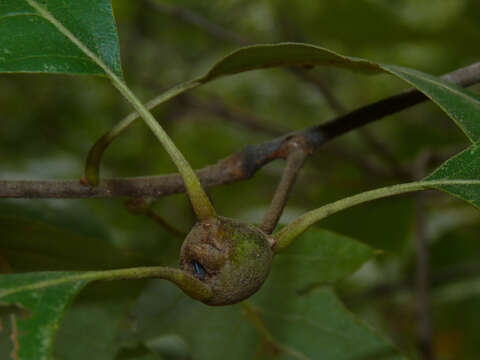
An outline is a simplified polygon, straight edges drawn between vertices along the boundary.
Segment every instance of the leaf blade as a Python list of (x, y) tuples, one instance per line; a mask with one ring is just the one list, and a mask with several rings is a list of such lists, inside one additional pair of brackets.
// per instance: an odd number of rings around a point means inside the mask
[(276, 67), (291, 66), (334, 66), (350, 68), (367, 72), (378, 72), (379, 66), (372, 62), (358, 58), (350, 57), (341, 55), (333, 51), (313, 45), (300, 43), (279, 43), (277, 44), (267, 44), (253, 45), (240, 48), (230, 53), (213, 65), (209, 71), (199, 80), (203, 82), (208, 82), (224, 76), (237, 74), (249, 71)]
[[(371, 359), (394, 360), (403, 360), (407, 359), (389, 341), (365, 324), (349, 311), (345, 307), (335, 294), (333, 289), (329, 287), (317, 289), (305, 296), (299, 296), (289, 304), (288, 313), (273, 311), (267, 306), (260, 310), (268, 327), (277, 341), (291, 348), (299, 350), (309, 359), (317, 359), (320, 352), (322, 354), (321, 358), (327, 360)], [(290, 359), (289, 355), (285, 354), (280, 359)]]
[(480, 141), (480, 96), (434, 76), (415, 70), (392, 65), (387, 65), (359, 58), (342, 55), (330, 50), (310, 44), (294, 43), (281, 43), (277, 44), (267, 44), (244, 47), (234, 51), (219, 61), (200, 79), (203, 84), (224, 76), (237, 74), (248, 71), (283, 66), (328, 66), (339, 67), (373, 74), (383, 72), (394, 76), (413, 86), (429, 98), (443, 110), (460, 128), (472, 142)]
[[(355, 354), (367, 355), (384, 349), (392, 353), (383, 359), (403, 359), (391, 344), (358, 320), (343, 305), (328, 286), (300, 295), (299, 291), (311, 284), (332, 284), (351, 274), (372, 257), (375, 250), (350, 238), (323, 230), (313, 229), (303, 235), (302, 240), (281, 254), (277, 255), (270, 275), (263, 287), (249, 301), (272, 336), (273, 346), (278, 351), (272, 358), (285, 359), (302, 358), (317, 359), (319, 353), (326, 354), (321, 359), (352, 359)], [(184, 339), (195, 359), (230, 359), (270, 358), (265, 342), (239, 304), (227, 307), (208, 307), (181, 296), (178, 289), (168, 288), (161, 282), (152, 282), (139, 299), (134, 311), (135, 319), (135, 333), (140, 339), (150, 339), (165, 333), (174, 334)], [(341, 331), (348, 331), (348, 336), (354, 336), (355, 341), (364, 342), (352, 355), (352, 344)], [(322, 332), (306, 320), (308, 316), (317, 323), (325, 319)], [(310, 344), (301, 340), (302, 335), (306, 339), (312, 340)], [(334, 331), (328, 331), (327, 326), (334, 327)]]
[[(317, 65), (341, 67), (373, 74), (385, 72), (393, 75), (415, 87), (442, 108), (456, 123), (472, 142), (480, 139), (480, 117), (480, 97), (474, 94), (436, 78), (449, 91), (451, 96), (460, 102), (467, 99), (464, 108), (468, 108), (467, 115), (457, 109), (451, 109), (451, 103), (430, 88), (419, 76), (420, 73), (425, 78), (434, 78), (433, 76), (409, 69), (380, 64), (360, 58), (344, 56), (327, 49), (313, 45), (300, 43), (279, 43), (254, 45), (240, 48), (229, 54), (212, 66), (206, 74), (189, 82), (194, 86), (174, 87), (149, 101), (149, 110), (191, 89), (219, 78), (244, 72), (268, 68), (287, 66), (306, 66), (311, 67)], [(94, 185), (98, 183), (99, 173), (99, 166), (102, 155), (111, 142), (130, 126), (138, 117), (134, 112), (125, 118), (110, 131), (100, 138), (91, 150), (86, 166), (86, 176), (90, 183)]]
[[(425, 180), (448, 180), (453, 179), (476, 180), (480, 180), (480, 142), (469, 147), (446, 161), (430, 175)], [(480, 186), (475, 184), (470, 185), (464, 184), (466, 185), (447, 185), (433, 186), (435, 188), (461, 199), (480, 209)]]
[(60, 209), (48, 203), (40, 201), (7, 201), (0, 204), (0, 225), (2, 232), (0, 239), (0, 253), (13, 272), (47, 271), (58, 270), (67, 271), (112, 269), (146, 265), (155, 265), (169, 261), (164, 257), (151, 256), (151, 249), (144, 252), (129, 246), (114, 246), (109, 227), (90, 212), (88, 208), (80, 204), (69, 203)]
[(375, 250), (364, 244), (345, 236), (326, 230), (313, 227), (301, 235), (289, 248), (284, 251), (277, 253), (274, 261), (274, 265), (276, 270), (272, 270), (270, 276), (272, 283), (282, 284), (282, 280), (291, 279), (296, 287), (291, 291), (300, 292), (313, 285), (319, 285), (332, 284), (339, 281), (353, 273), (374, 256)]
[(72, 273), (54, 272), (50, 273), (34, 273), (7, 275), (0, 276), (0, 305), (6, 304), (18, 306), (29, 313), (20, 317), (15, 314), (16, 330), (16, 359), (22, 360), (29, 359), (49, 360), (52, 353), (55, 333), (59, 326), (65, 310), (79, 291), (89, 282), (85, 279), (69, 282), (58, 282), (57, 284), (32, 291), (28, 290), (37, 283), (55, 282), (67, 276), (71, 277)]
[[(0, 52), (0, 73), (26, 72), (31, 73), (51, 73), (105, 75), (104, 71), (86, 56), (51, 24), (40, 16), (24, 1), (18, 2), (4, 2), (0, 7), (0, 44), (2, 44)], [(48, 2), (48, 8), (62, 23), (66, 24), (79, 39), (86, 44), (88, 48), (104, 61), (116, 75), (123, 79), (117, 35), (110, 0), (100, 0), (95, 2), (52, 0)]]
[[(423, 88), (430, 88), (428, 92), (423, 93), (445, 112), (456, 124), (473, 144), (480, 139), (480, 96), (477, 94), (436, 77), (418, 71), (397, 66), (387, 65), (382, 66), (417, 88), (421, 83)], [(455, 94), (454, 98), (451, 94)]]
[[(269, 278), (260, 292), (251, 299), (268, 329), (279, 344), (298, 351), (310, 359), (316, 359), (321, 352), (321, 359), (404, 359), (397, 349), (386, 339), (361, 321), (345, 307), (335, 294), (332, 286), (337, 282), (352, 274), (375, 255), (375, 250), (351, 238), (314, 227), (301, 236), (295, 244), (277, 255)], [(290, 358), (285, 352), (280, 358), (285, 359)]]
[(73, 272), (44, 272), (4, 275), (0, 275), (0, 306), (4, 305), (20, 307), (29, 312), (19, 323), (18, 328), (13, 337), (18, 339), (15, 347), (18, 354), (17, 359), (32, 359), (49, 360), (51, 354), (54, 336), (64, 312), (77, 293), (90, 282), (100, 280), (115, 280), (138, 279), (153, 277), (164, 279), (174, 283), (186, 293), (192, 297), (201, 300), (212, 296), (211, 289), (196, 278), (178, 269), (166, 267), (140, 267), (105, 271)]

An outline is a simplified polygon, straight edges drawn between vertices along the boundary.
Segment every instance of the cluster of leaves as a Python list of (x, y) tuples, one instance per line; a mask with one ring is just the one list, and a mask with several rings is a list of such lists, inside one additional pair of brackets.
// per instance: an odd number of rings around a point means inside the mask
[[(316, 358), (335, 359), (404, 358), (393, 346), (349, 313), (335, 295), (332, 286), (354, 272), (375, 254), (373, 249), (347, 237), (320, 230), (311, 230), (277, 258), (270, 277), (260, 292), (246, 304), (223, 308), (208, 308), (186, 297), (170, 284), (156, 280), (148, 284), (95, 285), (87, 290), (78, 303), (66, 316), (66, 323), (59, 333), (55, 350), (53, 340), (66, 309), (75, 297), (89, 282), (102, 278), (101, 272), (33, 272), (0, 276), (0, 304), (10, 305), (2, 319), (2, 335), (11, 334), (11, 341), (0, 340), (1, 355), (11, 352), (19, 359), (48, 359), (54, 351), (56, 357), (73, 359), (83, 356), (77, 353), (95, 343), (94, 357), (127, 359), (182, 358), (221, 359), (228, 353), (239, 359), (259, 357), (298, 358)], [(73, 270), (96, 270), (171, 262), (180, 245), (165, 233), (160, 243), (152, 237), (146, 237), (146, 244), (138, 243), (123, 250), (117, 248), (100, 221), (92, 221), (87, 211), (67, 216), (59, 210), (46, 213), (45, 208), (7, 204), (2, 205), (2, 235), (0, 264), (4, 272), (14, 272), (64, 269)], [(260, 68), (299, 65), (330, 65), (371, 72), (387, 72), (416, 87), (427, 95), (453, 119), (472, 143), (466, 150), (449, 160), (430, 176), (428, 180), (479, 180), (480, 99), (476, 94), (458, 88), (427, 75), (407, 69), (339, 55), (325, 49), (303, 44), (281, 44), (270, 46), (255, 46), (238, 50), (217, 63), (203, 76), (193, 81), (202, 84), (220, 77)], [(33, 1), (7, 2), (0, 6), (1, 72), (29, 72), (104, 75), (105, 71), (30, 6)], [(123, 79), (117, 37), (109, 0), (92, 4), (57, 0), (48, 2), (48, 11), (119, 77)], [(477, 206), (480, 200), (478, 185), (456, 184), (439, 188)], [(139, 220), (129, 220), (132, 225), (144, 224)], [(159, 256), (151, 256), (154, 245)], [(128, 313), (135, 317), (133, 325)]]

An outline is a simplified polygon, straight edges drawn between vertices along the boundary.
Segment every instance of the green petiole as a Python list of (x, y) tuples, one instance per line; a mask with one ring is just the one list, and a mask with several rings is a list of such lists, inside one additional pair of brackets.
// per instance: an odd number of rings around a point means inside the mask
[(421, 181), (395, 185), (364, 192), (359, 194), (336, 201), (306, 213), (278, 232), (273, 235), (277, 242), (275, 246), (275, 251), (280, 252), (291, 244), (294, 240), (311, 226), (317, 222), (329, 216), (346, 209), (360, 204), (374, 200), (401, 194), (434, 188), (439, 186), (454, 185), (480, 185), (480, 180), (437, 180), (435, 181)]
[(186, 189), (194, 210), (199, 220), (203, 220), (215, 216), (215, 210), (204, 190), (201, 185), (199, 180), (188, 162), (183, 155), (153, 116), (142, 103), (131, 91), (125, 83), (97, 56), (56, 19), (53, 16), (45, 7), (32, 0), (26, 0), (28, 4), (34, 8), (41, 16), (52, 24), (84, 53), (96, 63), (107, 75), (111, 80), (113, 84), (130, 103), (134, 108), (138, 114), (142, 118), (162, 144), (174, 163), (177, 167), (184, 181)]

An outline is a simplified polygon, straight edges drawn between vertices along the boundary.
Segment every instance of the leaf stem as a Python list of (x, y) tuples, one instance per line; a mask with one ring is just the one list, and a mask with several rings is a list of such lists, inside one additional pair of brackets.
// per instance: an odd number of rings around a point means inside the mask
[(114, 86), (129, 100), (134, 107), (163, 145), (177, 167), (184, 181), (187, 192), (195, 212), (199, 220), (204, 220), (209, 218), (215, 216), (215, 212), (214, 208), (200, 183), (200, 182), (190, 165), (160, 125), (143, 105), (133, 94), (127, 86), (117, 77), (113, 81)]
[(259, 228), (267, 234), (271, 234), (275, 228), (281, 216), (288, 199), (291, 190), (295, 182), (298, 173), (302, 167), (307, 157), (307, 152), (301, 147), (297, 145), (297, 148), (293, 149), (289, 155), (287, 156), (286, 163), (281, 179), (276, 189), (272, 200)]
[(45, 7), (39, 4), (34, 0), (25, 0), (31, 6), (44, 18), (51, 23), (64, 35), (101, 68), (102, 68), (111, 80), (113, 84), (119, 91), (130, 103), (160, 141), (170, 156), (177, 167), (183, 179), (191, 202), (198, 219), (201, 220), (215, 216), (215, 212), (214, 208), (190, 165), (160, 125), (137, 97), (131, 91), (123, 81), (95, 54), (89, 49), (54, 17)]
[[(99, 138), (90, 150), (85, 165), (85, 175), (90, 185), (98, 185), (100, 181), (100, 163), (104, 152), (109, 145), (114, 140), (130, 126), (140, 115), (136, 112), (132, 112), (115, 125), (112, 129)], [(149, 110), (185, 92), (190, 89), (197, 87), (201, 84), (198, 80), (192, 80), (177, 85), (160, 94), (148, 102), (144, 106)]]
[(278, 252), (286, 248), (300, 235), (315, 223), (333, 214), (357, 205), (374, 200), (401, 194), (434, 188), (439, 186), (454, 185), (480, 185), (480, 180), (438, 180), (434, 181), (423, 181), (413, 182), (395, 185), (364, 192), (359, 194), (336, 201), (306, 213), (278, 232), (273, 235), (277, 242), (274, 251)]
[[(193, 298), (200, 300), (208, 299), (212, 294), (210, 287), (194, 277), (179, 269), (164, 267), (138, 267), (134, 268), (100, 271), (92, 271), (79, 273), (75, 273), (56, 279), (42, 281), (35, 283), (16, 287), (9, 289), (0, 290), (0, 299), (7, 296), (24, 291), (28, 291), (55, 286), (70, 282), (83, 281), (89, 282), (91, 281), (106, 280), (104, 281), (152, 278), (161, 278), (173, 282), (178, 286), (187, 294)], [(10, 276), (8, 275), (0, 275), (3, 276)]]

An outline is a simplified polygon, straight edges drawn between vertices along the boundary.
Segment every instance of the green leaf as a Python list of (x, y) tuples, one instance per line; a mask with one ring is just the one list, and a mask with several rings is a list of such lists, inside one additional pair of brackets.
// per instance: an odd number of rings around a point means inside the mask
[[(389, 341), (361, 321), (345, 308), (332, 289), (327, 287), (317, 289), (305, 295), (287, 296), (289, 300), (284, 300), (285, 295), (280, 292), (276, 293), (277, 302), (272, 301), (257, 308), (266, 326), (270, 331), (277, 343), (304, 355), (301, 359), (344, 360), (358, 359), (363, 360), (399, 360), (405, 358)], [(290, 359), (295, 358), (286, 352), (278, 358), (283, 359)]]
[(480, 95), (467, 89), (463, 89), (458, 86), (431, 75), (414, 70), (396, 66), (386, 65), (381, 65), (384, 69), (408, 82), (421, 91), (443, 110), (457, 125), (465, 134), (472, 143), (474, 143), (480, 140)]
[(381, 64), (359, 58), (344, 56), (318, 46), (296, 43), (282, 43), (278, 44), (255, 45), (241, 48), (231, 53), (214, 65), (206, 75), (199, 79), (200, 82), (205, 83), (220, 77), (252, 70), (284, 66), (331, 66), (351, 69), (371, 73), (379, 73), (383, 72), (391, 74), (408, 83), (423, 93), (441, 108), (447, 115), (453, 119), (471, 141), (474, 142), (480, 139), (480, 96), (431, 75), (407, 68)]
[(46, 5), (38, 3), (37, 0), (25, 0), (30, 6), (36, 10), (36, 14), (44, 19), (54, 26), (59, 32), (70, 40), (80, 50), (100, 67), (110, 79), (112, 83), (143, 119), (163, 146), (178, 169), (184, 181), (187, 193), (198, 219), (201, 220), (215, 216), (215, 210), (199, 181), (194, 171), (188, 162), (162, 127), (148, 110), (123, 81), (119, 75), (114, 72), (106, 63), (79, 38), (68, 28), (70, 24), (62, 23), (62, 18), (57, 18), (56, 13), (50, 11)]
[[(445, 162), (436, 170), (432, 174), (425, 179), (428, 180), (480, 180), (480, 144), (476, 144), (471, 146), (455, 156), (449, 159)], [(459, 198), (469, 203), (478, 208), (480, 208), (480, 186), (472, 184), (473, 185), (448, 185), (436, 186), (434, 187)]]
[[(74, 272), (47, 272), (4, 275), (0, 275), (0, 305), (6, 305), (18, 307), (24, 313), (22, 317), (16, 316), (19, 322), (13, 328), (14, 349), (17, 355), (14, 359), (33, 359), (46, 360), (50, 359), (54, 336), (67, 305), (72, 301), (74, 296), (89, 282), (99, 280), (113, 280), (140, 279), (154, 277), (168, 280), (176, 284), (192, 297), (200, 299), (211, 296), (211, 291), (207, 286), (195, 278), (178, 269), (163, 267), (141, 267), (106, 271)], [(198, 294), (198, 290), (203, 294)]]
[(118, 352), (118, 347), (125, 341), (130, 342), (130, 338), (123, 339), (122, 334), (129, 321), (131, 303), (139, 296), (137, 286), (145, 282), (136, 282), (128, 285), (111, 282), (103, 283), (89, 285), (69, 308), (66, 313), (56, 337), (54, 349), (54, 359), (71, 360), (82, 360), (88, 357), (91, 360), (113, 360)]
[(0, 249), (2, 256), (16, 272), (48, 270), (97, 270), (159, 263), (159, 257), (149, 256), (133, 252), (127, 249), (123, 250), (108, 243), (105, 239), (84, 236), (78, 233), (64, 230), (38, 221), (32, 221), (20, 218), (0, 216), (0, 226), (2, 230), (2, 237), (0, 241)]
[[(354, 272), (374, 255), (374, 250), (363, 244), (344, 236), (323, 230), (311, 229), (305, 233), (290, 247), (276, 256), (271, 274), (261, 291), (252, 298), (252, 302), (276, 341), (283, 346), (301, 353), (308, 359), (317, 359), (321, 353), (321, 359), (402, 359), (397, 350), (386, 340), (377, 334), (348, 311), (334, 293), (333, 289), (329, 286)], [(286, 352), (280, 359), (291, 358)]]
[[(401, 251), (408, 241), (411, 233), (411, 228), (414, 215), (413, 202), (411, 198), (407, 197), (398, 197), (394, 199), (377, 200), (371, 203), (366, 203), (361, 206), (350, 208), (322, 220), (321, 226), (336, 232), (340, 232), (372, 247), (393, 253)], [(395, 227), (395, 232), (390, 230)], [(345, 195), (338, 195), (338, 198)]]
[[(317, 66), (332, 66), (370, 73), (387, 73), (395, 76), (416, 88), (441, 108), (460, 128), (473, 143), (480, 139), (480, 96), (434, 76), (407, 68), (376, 63), (368, 60), (341, 55), (327, 49), (313, 45), (298, 43), (279, 43), (248, 46), (239, 49), (228, 55), (218, 62), (203, 76), (172, 88), (161, 94), (147, 103), (146, 108), (151, 109), (187, 91), (214, 80), (223, 77), (249, 71), (277, 67), (300, 66), (308, 67)], [(132, 113), (125, 118), (109, 132), (100, 138), (91, 150), (86, 165), (86, 177), (93, 186), (99, 183), (99, 166), (102, 155), (108, 145), (137, 119), (138, 115)]]
[(0, 276), (0, 305), (13, 305), (21, 308), (23, 314), (15, 315), (12, 338), (15, 343), (16, 355), (15, 359), (22, 360), (34, 359), (43, 360), (49, 359), (52, 351), (55, 332), (58, 328), (66, 308), (71, 302), (76, 294), (87, 284), (88, 280), (82, 280), (62, 282), (66, 277), (71, 277), (72, 273), (51, 272), (53, 273), (32, 273)]
[(353, 57), (344, 56), (327, 49), (309, 44), (295, 43), (280, 43), (278, 44), (266, 44), (254, 45), (240, 48), (234, 51), (216, 63), (200, 80), (206, 82), (222, 77), (249, 71), (276, 67), (297, 66), (303, 66), (307, 67), (318, 66), (328, 66), (341, 67), (361, 71), (375, 73), (379, 72), (379, 66), (373, 62)]
[(316, 228), (311, 228), (299, 237), (288, 249), (277, 254), (274, 260), (274, 266), (264, 287), (267, 288), (260, 293), (269, 293), (269, 286), (279, 285), (284, 289), (290, 289), (294, 292), (301, 292), (315, 285), (333, 284), (358, 270), (364, 263), (373, 257), (375, 251), (368, 246), (342, 235)]
[[(287, 250), (276, 256), (270, 275), (263, 287), (249, 301), (260, 315), (280, 352), (278, 359), (367, 359), (358, 356), (373, 356), (384, 354), (384, 359), (402, 359), (391, 344), (362, 323), (342, 305), (329, 286), (318, 289), (320, 284), (332, 284), (355, 272), (359, 267), (373, 256), (374, 250), (350, 238), (322, 230), (313, 229), (303, 235), (299, 241)], [(268, 359), (268, 347), (240, 305), (225, 307), (207, 307), (183, 296), (179, 291), (160, 282), (154, 282), (140, 298), (135, 311), (135, 334), (145, 340), (164, 334), (175, 335), (184, 340), (191, 350), (191, 358), (197, 360), (236, 359)], [(371, 359), (382, 359), (380, 355)]]
[(176, 335), (186, 343), (190, 351), (190, 358), (197, 360), (222, 360), (226, 358), (234, 360), (252, 359), (258, 342), (257, 336), (254, 330), (246, 320), (240, 305), (213, 307), (207, 306), (184, 296), (179, 290), (160, 281), (152, 281), (150, 285), (140, 297), (133, 312), (136, 327), (131, 329), (132, 337), (136, 336), (138, 340), (145, 343), (164, 334)]
[[(12, 73), (17, 72), (54, 73), (104, 75), (104, 71), (70, 41), (23, 0), (1, 1), (0, 6), (0, 72)], [(118, 41), (110, 0), (84, 1), (50, 0), (42, 2), (48, 10), (109, 67), (118, 77), (123, 78), (122, 74)]]
[(87, 208), (69, 203), (67, 207), (57, 208), (45, 202), (17, 201), (13, 202), (1, 202), (0, 207), (0, 226), (2, 233), (0, 240), (0, 252), (5, 260), (15, 272), (55, 270), (95, 270), (161, 263), (165, 261), (160, 253), (157, 257), (149, 255), (147, 251), (140, 253), (127, 248), (123, 249), (114, 245), (106, 225), (98, 220)]

